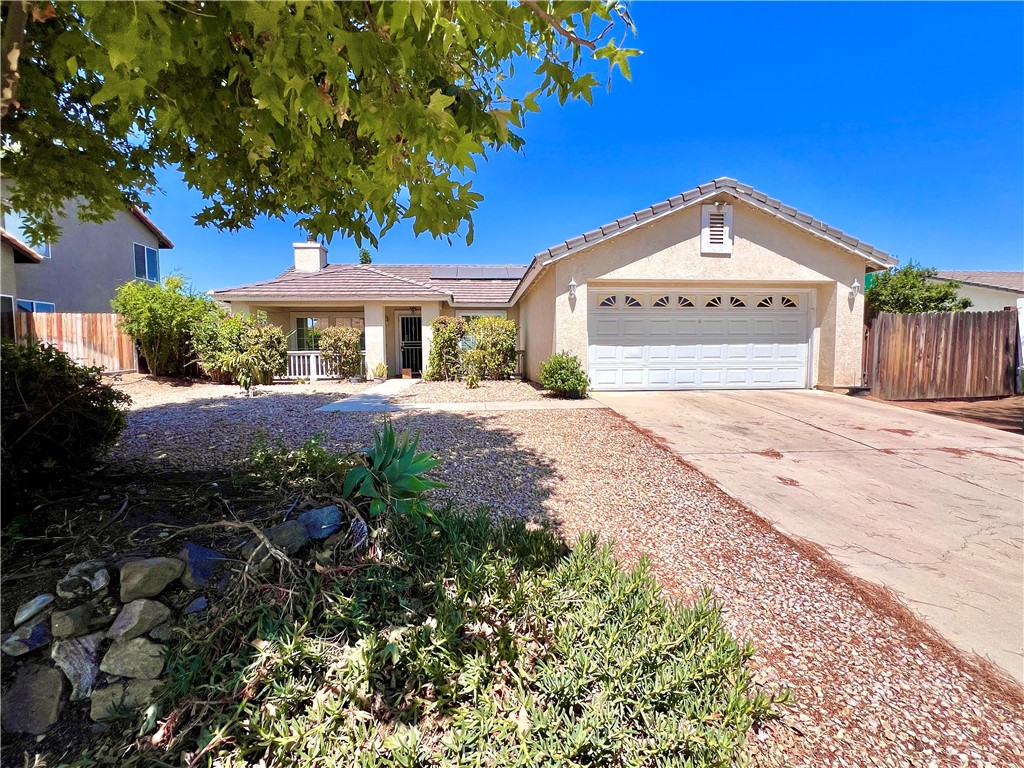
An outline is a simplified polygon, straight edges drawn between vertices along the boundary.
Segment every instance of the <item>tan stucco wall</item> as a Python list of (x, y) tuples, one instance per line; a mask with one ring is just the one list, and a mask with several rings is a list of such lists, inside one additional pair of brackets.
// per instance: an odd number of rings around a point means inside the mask
[[(15, 264), (20, 298), (54, 302), (57, 312), (111, 312), (110, 302), (117, 287), (126, 282), (135, 279), (133, 242), (158, 249), (158, 239), (129, 212), (119, 212), (113, 220), (100, 224), (80, 222), (74, 205), (68, 205), (66, 217), (61, 220), (62, 233), (60, 239), (52, 245), (52, 257), (37, 264)], [(161, 279), (166, 269), (161, 265)]]
[[(534, 381), (539, 381), (539, 365), (555, 351), (556, 335), (555, 310), (556, 294), (555, 288), (556, 269), (549, 269), (534, 282), (516, 305), (516, 313), (519, 320), (520, 347), (525, 350), (527, 377)], [(586, 343), (584, 340), (584, 353), (580, 360), (586, 361)]]
[(958, 296), (971, 299), (973, 306), (967, 311), (1000, 311), (1009, 306), (1014, 307), (1018, 298), (1024, 298), (1024, 293), (1019, 294), (1008, 291), (991, 289), (978, 286), (961, 284), (957, 292)]
[[(542, 322), (541, 306), (544, 294), (552, 296), (555, 314), (553, 344), (543, 338), (536, 340), (538, 354), (556, 347), (588, 360), (587, 292), (604, 282), (664, 285), (666, 281), (707, 286), (769, 284), (814, 290), (815, 309), (813, 342), (815, 385), (828, 387), (860, 385), (863, 321), (863, 293), (854, 294), (850, 286), (864, 281), (864, 260), (755, 208), (736, 201), (733, 210), (734, 247), (731, 256), (703, 256), (700, 252), (700, 208), (686, 209), (548, 266), (545, 281), (533, 299), (529, 295), (520, 302), (523, 314), (529, 314), (528, 351), (533, 330)], [(578, 285), (576, 301), (569, 301), (568, 284), (573, 278)], [(531, 379), (538, 365), (537, 354), (528, 354)]]
[(0, 246), (0, 293), (18, 298), (17, 285), (17, 272), (12, 248), (4, 242)]

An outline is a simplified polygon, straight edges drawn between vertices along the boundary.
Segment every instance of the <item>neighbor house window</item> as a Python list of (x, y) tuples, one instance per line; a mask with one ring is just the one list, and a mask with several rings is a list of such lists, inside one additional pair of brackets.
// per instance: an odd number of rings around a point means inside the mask
[(55, 303), (39, 301), (17, 299), (17, 308), (19, 311), (32, 312), (40, 312), (51, 313), (55, 312)]
[(159, 282), (159, 271), (158, 250), (141, 244), (134, 243), (134, 256), (135, 274), (136, 278), (142, 279), (154, 282)]
[(23, 215), (19, 212), (7, 210), (3, 215), (3, 224), (4, 228), (18, 239), (35, 250), (40, 255), (45, 258), (51, 258), (52, 254), (51, 249), (51, 244), (45, 240), (41, 242), (28, 236), (25, 227), (25, 223)]

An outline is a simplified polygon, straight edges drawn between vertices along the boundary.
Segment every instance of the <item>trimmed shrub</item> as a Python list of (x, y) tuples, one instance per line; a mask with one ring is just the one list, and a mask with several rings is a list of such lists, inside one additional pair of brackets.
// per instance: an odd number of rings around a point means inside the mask
[(183, 376), (193, 345), (193, 331), (218, 311), (217, 305), (206, 296), (192, 292), (181, 276), (171, 275), (160, 284), (137, 280), (127, 282), (118, 288), (111, 303), (113, 310), (122, 315), (120, 327), (138, 343), (149, 370), (154, 375)]
[(540, 364), (540, 382), (543, 387), (561, 396), (574, 393), (585, 393), (590, 383), (578, 357), (563, 351), (552, 355)]
[(226, 383), (235, 381), (248, 392), (253, 386), (271, 384), (274, 376), (283, 374), (287, 367), (287, 341), (284, 333), (278, 326), (268, 323), (264, 312), (253, 315), (229, 314), (219, 311), (210, 315), (196, 327), (193, 337), (194, 350), (200, 363), (207, 372), (217, 380)]
[(361, 358), (360, 341), (362, 334), (358, 328), (338, 326), (330, 326), (322, 329), (319, 340), (319, 349), (322, 357), (327, 363), (329, 367), (343, 377), (358, 376), (361, 372)]
[(478, 349), (471, 349), (464, 352), (462, 358), (463, 376), (466, 388), (471, 389), (478, 388), (484, 364), (484, 354), (482, 350)]
[(479, 378), (493, 380), (506, 380), (516, 371), (517, 353), (517, 327), (513, 321), (499, 317), (483, 316), (472, 319), (467, 325), (463, 346), (464, 350), (474, 350), (479, 353), (477, 362)]
[(131, 399), (127, 395), (102, 382), (99, 368), (81, 367), (54, 346), (37, 344), (19, 345), (5, 339), (0, 346), (0, 446), (2, 474), (5, 496), (28, 487), (41, 486), (56, 478), (63, 480), (90, 468), (95, 458), (113, 444), (125, 428), (127, 421), (124, 409)]
[(431, 321), (432, 339), (428, 357), (428, 365), (426, 377), (432, 380), (447, 381), (457, 380), (462, 376), (461, 353), (461, 346), (466, 333), (466, 322), (463, 318), (440, 316)]

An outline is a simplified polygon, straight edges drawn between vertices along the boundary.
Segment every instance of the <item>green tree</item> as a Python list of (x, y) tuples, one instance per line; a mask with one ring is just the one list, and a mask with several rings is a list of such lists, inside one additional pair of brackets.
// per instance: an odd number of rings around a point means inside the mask
[(359, 260), (360, 264), (367, 265), (372, 264), (372, 257), (370, 251), (365, 247), (359, 249)]
[(970, 298), (958, 297), (959, 281), (930, 281), (938, 274), (935, 269), (921, 267), (911, 262), (900, 269), (879, 274), (865, 293), (865, 299), (868, 309), (873, 312), (910, 313), (961, 311), (973, 306)]
[(112, 309), (123, 316), (119, 326), (138, 343), (152, 375), (181, 375), (192, 358), (195, 333), (204, 327), (211, 316), (220, 316), (216, 306), (208, 297), (192, 292), (181, 276), (171, 275), (160, 284), (139, 280), (129, 281), (118, 288), (111, 303)]
[(472, 213), (482, 199), (467, 179), (486, 152), (525, 143), (517, 131), (542, 97), (590, 102), (599, 81), (592, 70), (599, 61), (629, 77), (629, 60), (640, 52), (623, 44), (635, 29), (623, 2), (536, 2), (202, 2), (198, 1), (115, 3), (12, 0), (3, 3), (2, 157), (5, 177), (13, 181), (10, 206), (26, 213), (27, 227), (40, 241), (58, 236), (54, 213), (66, 198), (82, 198), (81, 218), (102, 221), (154, 190), (159, 167), (177, 168), (206, 201), (195, 221), (229, 230), (250, 226), (258, 217), (296, 215), (300, 227), (329, 239), (336, 233), (376, 244), (380, 235), (402, 220), (410, 220), (416, 233), (473, 238)]

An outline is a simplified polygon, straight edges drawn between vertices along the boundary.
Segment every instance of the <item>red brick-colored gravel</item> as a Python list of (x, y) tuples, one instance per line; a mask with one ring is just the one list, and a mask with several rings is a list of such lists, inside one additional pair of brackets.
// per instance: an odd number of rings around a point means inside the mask
[[(757, 644), (757, 674), (766, 687), (791, 687), (795, 700), (782, 719), (757, 733), (750, 746), (751, 759), (758, 765), (827, 766), (1014, 766), (1024, 764), (1024, 704), (1020, 687), (966, 660), (880, 590), (863, 587), (815, 549), (784, 537), (666, 449), (609, 410), (472, 413), (405, 412), (394, 415), (395, 425), (421, 430), (423, 447), (445, 457), (438, 473), (451, 487), (440, 493), (465, 506), (486, 505), (499, 514), (515, 514), (545, 521), (571, 540), (586, 530), (616, 541), (617, 550), (626, 562), (645, 556), (670, 599), (690, 600), (707, 586), (724, 605), (726, 622), (734, 633)], [(243, 455), (245, 442), (260, 428), (293, 444), (321, 430), (328, 444), (342, 449), (364, 446), (381, 415), (314, 412), (327, 395), (272, 395), (250, 399), (150, 405), (132, 413), (129, 429), (113, 457), (120, 461), (154, 461), (177, 466), (228, 462)]]

